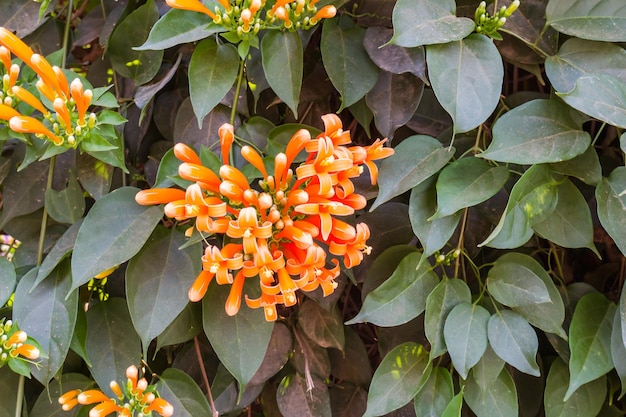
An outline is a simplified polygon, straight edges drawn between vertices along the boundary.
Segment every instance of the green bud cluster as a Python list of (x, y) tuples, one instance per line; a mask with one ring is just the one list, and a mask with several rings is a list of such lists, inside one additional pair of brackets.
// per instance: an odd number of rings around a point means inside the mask
[(475, 31), (478, 33), (482, 33), (496, 40), (502, 40), (502, 36), (497, 32), (506, 22), (507, 18), (511, 16), (518, 8), (520, 4), (520, 0), (515, 0), (508, 6), (503, 6), (498, 9), (492, 17), (486, 9), (486, 2), (482, 0), (475, 12)]
[(452, 262), (458, 258), (460, 256), (461, 252), (458, 248), (454, 250), (449, 252), (445, 254), (438, 252), (434, 253), (434, 258), (436, 265), (450, 266)]

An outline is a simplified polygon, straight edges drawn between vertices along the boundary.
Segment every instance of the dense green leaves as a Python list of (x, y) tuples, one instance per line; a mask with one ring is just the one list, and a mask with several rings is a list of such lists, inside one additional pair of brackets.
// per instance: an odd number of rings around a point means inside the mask
[(536, 333), (526, 320), (516, 313), (508, 310), (502, 310), (491, 316), (488, 323), (488, 336), (490, 344), (495, 353), (508, 363), (522, 372), (535, 376), (540, 376), (540, 370), (536, 361), (536, 357), (539, 343)]
[(446, 319), (443, 332), (445, 341), (450, 357), (455, 368), (462, 378), (466, 379), (469, 370), (479, 361), (488, 345), (487, 327), (490, 316), (489, 312), (484, 308), (478, 305), (464, 302), (458, 304), (451, 310)]
[(298, 106), (303, 74), (302, 60), (303, 52), (303, 47), (300, 38), (296, 32), (288, 32), (276, 31), (271, 32), (264, 36), (261, 44), (263, 69), (268, 83), (277, 95), (292, 111), (297, 117), (298, 111)]
[(626, 10), (620, 0), (549, 0), (546, 10), (547, 22), (560, 32), (585, 39), (615, 42), (626, 42)]
[(510, 307), (515, 307), (532, 305), (551, 301), (547, 288), (542, 279), (537, 276), (533, 270), (527, 268), (522, 264), (514, 262), (507, 262), (500, 259), (495, 264), (493, 268), (489, 271), (487, 284), (490, 295), (499, 302)]
[(449, 371), (445, 368), (437, 366), (433, 368), (428, 379), (416, 396), (414, 400), (415, 412), (417, 416), (424, 417), (438, 417), (442, 416), (445, 409), (452, 399), (454, 395), (454, 388), (452, 376)]
[(59, 222), (73, 224), (82, 217), (85, 210), (85, 202), (81, 188), (73, 172), (70, 176), (67, 187), (61, 191), (57, 191), (53, 189), (46, 190), (45, 195), (45, 203), (50, 217)]
[(518, 417), (518, 399), (514, 381), (506, 369), (503, 369), (498, 376), (488, 388), (482, 389), (476, 382), (471, 374), (468, 378), (464, 391), (464, 399), (469, 406), (476, 415), (482, 417)]

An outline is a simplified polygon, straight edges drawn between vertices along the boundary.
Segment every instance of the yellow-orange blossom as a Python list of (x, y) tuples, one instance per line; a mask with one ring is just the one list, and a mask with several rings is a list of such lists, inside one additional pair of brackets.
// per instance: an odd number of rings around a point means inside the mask
[[(352, 146), (349, 131), (345, 131), (337, 114), (322, 115), (325, 131), (313, 139), (308, 130), (301, 129), (293, 135), (284, 152), (275, 156), (273, 169), (268, 172), (260, 154), (248, 145), (241, 149), (242, 156), (261, 173), (260, 189), (253, 188), (243, 173), (228, 163), (228, 155), (233, 139), (233, 127), (225, 123), (219, 130), (224, 164), (217, 174), (201, 165), (198, 155), (186, 145), (179, 143), (174, 148), (175, 155), (180, 161), (179, 176), (194, 182), (186, 191), (170, 189), (153, 189), (140, 191), (135, 198), (138, 203), (144, 205), (165, 203), (165, 215), (181, 221), (195, 218), (195, 228), (201, 232), (226, 235), (231, 242), (222, 248), (208, 245), (202, 258), (203, 269), (188, 292), (191, 301), (198, 301), (203, 298), (210, 282), (215, 276), (218, 284), (232, 284), (225, 308), (229, 315), (235, 315), (240, 307), (244, 280), (258, 277), (261, 296), (253, 299), (244, 297), (248, 306), (254, 308), (263, 307), (266, 319), (271, 322), (277, 318), (276, 304), (293, 305), (297, 302), (296, 290), (312, 291), (321, 286), (324, 295), (331, 294), (336, 286), (335, 280), (340, 272), (340, 258), (347, 269), (358, 265), (370, 248), (365, 244), (370, 235), (367, 225), (361, 222), (355, 227), (339, 219), (365, 207), (367, 199), (354, 191), (352, 180), (363, 172), (362, 164), (368, 166), (372, 184), (377, 183), (377, 170), (373, 161), (392, 155), (393, 149), (383, 146), (386, 141), (377, 141), (369, 147)], [(290, 167), (301, 151), (306, 151), (308, 157), (294, 172)], [(334, 257), (329, 260), (324, 246)]]

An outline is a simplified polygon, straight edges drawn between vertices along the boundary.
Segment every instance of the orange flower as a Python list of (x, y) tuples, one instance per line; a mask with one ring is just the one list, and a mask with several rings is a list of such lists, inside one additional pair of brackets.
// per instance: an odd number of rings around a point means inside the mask
[(43, 79), (39, 79), (36, 83), (36, 86), (39, 92), (50, 101), (52, 102), (55, 98), (56, 96), (54, 90), (49, 85), (45, 83)]
[(135, 196), (136, 202), (141, 205), (150, 205), (163, 204), (178, 200), (184, 200), (186, 195), (185, 191), (179, 189), (169, 188), (157, 188), (153, 189), (140, 190)]
[(328, 114), (321, 116), (325, 127), (324, 133), (318, 136), (318, 138), (325, 136), (331, 138), (334, 146), (337, 146), (349, 144), (351, 142), (350, 133), (349, 131), (344, 131), (342, 122), (340, 118), (335, 114)]
[(79, 403), (77, 399), (77, 395), (82, 391), (78, 389), (68, 391), (68, 392), (60, 396), (58, 400), (59, 404), (61, 404), (64, 411), (68, 411), (74, 408)]
[(169, 417), (173, 415), (174, 409), (172, 405), (165, 400), (161, 398), (156, 398), (150, 405), (150, 406), (145, 410), (149, 412), (154, 411), (164, 417)]
[(174, 147), (174, 154), (177, 158), (183, 162), (187, 162), (199, 165), (203, 164), (202, 163), (198, 155), (192, 148), (187, 145), (183, 143), (179, 142)]
[(11, 90), (12, 94), (14, 94), (17, 98), (26, 103), (30, 106), (41, 112), (44, 116), (50, 113), (41, 102), (40, 100), (27, 90), (19, 86), (13, 86)]
[(271, 17), (271, 15), (275, 14), (278, 8), (283, 7), (292, 1), (293, 0), (277, 0), (275, 4), (273, 6), (268, 13)]
[(334, 148), (332, 140), (329, 136), (317, 139), (317, 154), (313, 163), (308, 163), (301, 166), (296, 169), (296, 173), (299, 179), (304, 179), (316, 177), (320, 185), (320, 193), (327, 194), (332, 190), (332, 186), (337, 182), (336, 175), (334, 182), (331, 173), (346, 170), (352, 168), (353, 164), (352, 160), (347, 158), (337, 158), (334, 154)]
[(289, 17), (289, 13), (287, 12), (286, 8), (281, 6), (275, 9), (274, 14), (275, 17), (283, 21), (286, 28), (290, 28), (292, 25)]
[(253, 15), (263, 6), (263, 4), (262, 0), (252, 0), (249, 7), (250, 11)]
[(173, 8), (192, 11), (203, 13), (207, 15), (213, 19), (213, 20), (217, 20), (217, 16), (211, 11), (199, 0), (166, 0), (167, 5)]
[[(232, 145), (234, 141), (234, 128), (231, 124), (225, 123), (218, 129), (218, 135), (220, 140), (222, 161), (224, 165), (229, 165), (229, 156)], [(243, 11), (242, 13), (242, 19), (243, 17)]]
[(329, 241), (329, 252), (335, 255), (344, 256), (344, 263), (347, 268), (351, 268), (361, 263), (364, 253), (367, 254), (371, 253), (371, 247), (366, 245), (366, 242), (370, 235), (370, 231), (366, 224), (360, 222), (356, 227), (356, 234), (355, 238), (349, 241), (333, 240)]
[(0, 104), (0, 119), (8, 121), (13, 117), (16, 116), (21, 116), (19, 112), (13, 108), (4, 104)]
[(42, 79), (42, 80), (54, 90), (56, 91), (57, 95), (61, 97), (65, 97), (65, 92), (61, 86), (57, 77), (57, 75), (50, 64), (45, 58), (38, 54), (33, 54), (30, 58), (30, 62), (26, 62)]
[(215, 173), (209, 169), (199, 164), (184, 162), (179, 167), (178, 171), (180, 176), (184, 179), (196, 182), (204, 189), (215, 193), (219, 193), (219, 186), (221, 181)]
[(328, 6), (325, 6), (316, 13), (310, 20), (312, 24), (315, 24), (319, 19), (330, 18), (334, 17), (336, 14), (337, 10), (334, 6), (330, 5), (326, 5)]
[(4, 46), (0, 46), (0, 60), (3, 64), (6, 70), (8, 70), (11, 66), (11, 54), (9, 50)]
[(246, 278), (243, 273), (243, 271), (237, 272), (237, 274), (232, 284), (230, 292), (225, 305), (225, 309), (226, 313), (230, 316), (236, 315), (240, 308), (241, 304), (242, 292), (244, 283)]
[(15, 35), (7, 29), (3, 27), (0, 27), (0, 44), (4, 46), (20, 59), (27, 64), (30, 64), (30, 59), (34, 52), (33, 52), (31, 48)]
[(122, 412), (123, 408), (118, 405), (113, 401), (109, 399), (109, 400), (102, 402), (91, 409), (89, 413), (89, 417), (103, 417), (108, 415), (114, 412)]
[(284, 300), (281, 295), (271, 295), (263, 292), (259, 298), (253, 299), (248, 298), (248, 296), (245, 297), (246, 303), (250, 308), (258, 308), (263, 307), (266, 321), (270, 322), (277, 320), (277, 313), (276, 304), (283, 304)]
[(269, 239), (272, 235), (272, 223), (268, 221), (261, 224), (258, 223), (257, 218), (257, 210), (253, 207), (246, 207), (240, 210), (238, 218), (229, 222), (229, 226), (226, 234), (233, 238), (243, 238), (243, 246), (245, 254), (255, 254), (258, 250), (257, 239)]
[(85, 118), (86, 112), (91, 102), (93, 93), (90, 89), (85, 91), (82, 82), (77, 78), (75, 78), (70, 85), (70, 89), (71, 95), (76, 105), (76, 109), (78, 116), (78, 122), (81, 126), (85, 124)]
[(221, 251), (215, 246), (208, 246), (202, 259), (203, 270), (198, 276), (190, 289), (188, 294), (189, 298), (193, 303), (203, 298), (212, 279), (215, 275), (217, 282), (221, 285), (234, 282), (232, 276), (228, 271), (240, 270), (243, 266), (243, 254), (241, 253), (242, 245), (234, 244), (231, 243), (226, 245)]
[[(394, 149), (392, 148), (382, 146), (387, 142), (387, 139), (382, 140), (378, 139), (370, 146), (365, 148), (365, 155), (361, 152), (361, 158), (354, 163), (362, 163), (366, 164), (370, 172), (371, 182), (373, 186), (377, 183), (378, 173), (378, 169), (376, 165), (373, 161), (385, 158), (394, 154)], [(353, 150), (353, 156), (355, 153)]]
[(329, 202), (308, 203), (299, 205), (294, 208), (296, 212), (308, 215), (315, 215), (319, 216), (321, 236), (326, 241), (332, 230), (333, 223), (332, 220), (332, 215), (337, 215), (344, 216), (354, 214), (354, 209), (341, 203), (333, 201), (327, 201)]
[(248, 8), (247, 8), (241, 11), (240, 18), (243, 24), (242, 28), (244, 33), (248, 33), (250, 30), (250, 23), (251, 23), (253, 19), (253, 15), (252, 11)]
[(219, 218), (225, 216), (227, 212), (227, 208), (226, 203), (222, 202), (218, 197), (207, 197), (198, 183), (188, 186), (184, 199), (172, 201), (166, 204), (164, 211), (167, 216), (179, 220), (185, 220), (191, 218), (197, 218), (196, 226), (198, 230), (210, 232), (212, 228), (213, 217)]
[(61, 124), (71, 135), (72, 129), (71, 117), (70, 113), (65, 101), (58, 97), (53, 100), (53, 106), (57, 114), (57, 118)]
[(56, 135), (46, 127), (38, 120), (31, 117), (18, 115), (13, 117), (9, 120), (9, 125), (11, 129), (17, 132), (24, 133), (32, 133), (47, 136), (55, 145), (59, 145), (63, 144), (63, 139)]

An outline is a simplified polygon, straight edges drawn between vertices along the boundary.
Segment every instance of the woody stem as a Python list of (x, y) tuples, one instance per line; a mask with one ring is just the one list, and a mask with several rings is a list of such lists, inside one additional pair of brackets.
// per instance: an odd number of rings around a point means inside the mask
[(199, 363), (202, 376), (204, 382), (207, 388), (207, 392), (212, 413), (212, 417), (218, 417), (220, 413), (216, 410), (213, 398), (205, 367), (203, 362), (199, 342), (197, 336), (194, 339), (194, 343), (196, 355)]

